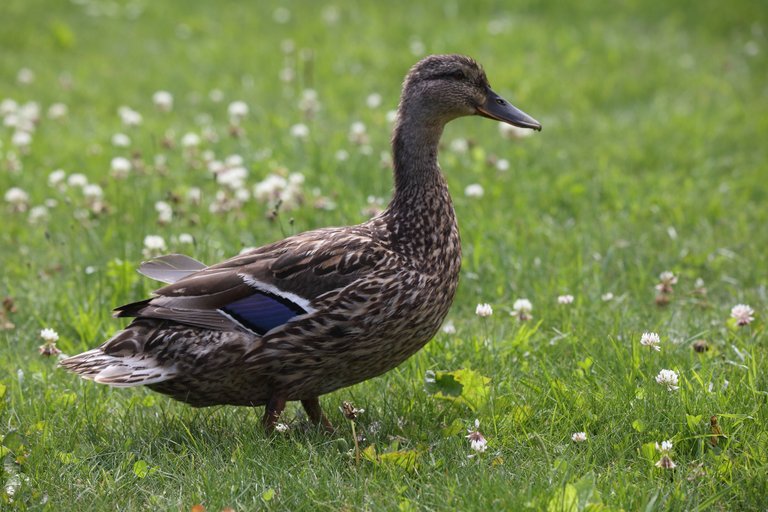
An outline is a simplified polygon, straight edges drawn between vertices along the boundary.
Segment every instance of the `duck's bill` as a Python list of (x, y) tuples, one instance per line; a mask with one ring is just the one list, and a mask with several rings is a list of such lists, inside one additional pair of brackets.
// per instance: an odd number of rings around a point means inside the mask
[(542, 127), (540, 123), (524, 112), (514, 106), (489, 89), (487, 100), (484, 105), (477, 107), (477, 113), (481, 116), (507, 123), (522, 128), (526, 128), (541, 131)]

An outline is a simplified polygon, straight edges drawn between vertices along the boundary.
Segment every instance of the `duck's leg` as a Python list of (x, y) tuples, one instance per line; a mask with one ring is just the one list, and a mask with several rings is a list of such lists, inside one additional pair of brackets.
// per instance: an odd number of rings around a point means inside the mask
[(318, 397), (314, 397), (309, 399), (301, 400), (302, 405), (307, 413), (309, 418), (313, 424), (322, 426), (326, 432), (333, 432), (334, 428), (322, 411)]
[(262, 420), (262, 424), (265, 430), (269, 433), (273, 431), (278, 420), (286, 405), (286, 400), (284, 397), (277, 395), (273, 395), (269, 400), (265, 407), (264, 415)]

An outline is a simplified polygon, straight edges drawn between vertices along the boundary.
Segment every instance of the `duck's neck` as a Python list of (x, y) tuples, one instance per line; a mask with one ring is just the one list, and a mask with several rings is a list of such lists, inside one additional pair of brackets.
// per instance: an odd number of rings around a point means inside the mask
[(458, 229), (452, 203), (446, 182), (437, 162), (438, 146), (444, 123), (428, 123), (418, 116), (411, 117), (401, 106), (400, 114), (393, 136), (393, 154), (395, 187), (394, 196), (387, 210), (382, 214), (382, 218), (388, 225), (389, 239), (394, 249), (416, 261), (432, 271), (438, 271), (452, 282), (456, 282), (461, 259)]
[(411, 115), (407, 109), (401, 106), (392, 140), (394, 172), (394, 196), (392, 202), (392, 208), (405, 208), (415, 206), (424, 199), (425, 194), (430, 195), (436, 192), (444, 193), (447, 197), (447, 186), (437, 163), (438, 146), (445, 124), (441, 122), (425, 122), (418, 117)]

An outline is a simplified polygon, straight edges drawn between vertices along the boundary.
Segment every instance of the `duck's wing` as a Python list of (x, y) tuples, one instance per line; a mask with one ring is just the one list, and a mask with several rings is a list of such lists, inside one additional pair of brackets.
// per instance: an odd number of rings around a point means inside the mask
[(365, 275), (393, 254), (384, 248), (363, 231), (351, 231), (347, 229), (325, 229), (298, 235), (257, 249), (212, 266), (193, 271), (195, 259), (171, 255), (142, 268), (143, 273), (167, 282), (183, 274), (181, 278), (155, 291), (153, 298), (123, 306), (115, 310), (115, 317), (146, 317), (168, 320), (192, 326), (216, 330), (245, 330), (261, 335), (301, 315), (315, 313), (313, 303), (318, 297), (346, 286)]

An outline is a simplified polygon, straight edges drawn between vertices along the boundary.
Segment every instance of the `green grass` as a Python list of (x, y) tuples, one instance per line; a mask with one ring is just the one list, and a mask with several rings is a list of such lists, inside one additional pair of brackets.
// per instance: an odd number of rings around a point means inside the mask
[[(0, 193), (19, 186), (30, 195), (30, 207), (56, 198), (47, 220), (35, 223), (3, 201), (0, 223), (0, 296), (12, 298), (16, 310), (5, 315), (16, 326), (0, 331), (0, 510), (187, 510), (201, 502), (207, 509), (344, 510), (602, 510), (764, 510), (768, 493), (767, 312), (768, 182), (768, 12), (760, 2), (583, 1), (565, 7), (562, 2), (385, 2), (337, 7), (338, 22), (328, 25), (328, 6), (314, 2), (284, 2), (292, 17), (282, 25), (272, 18), (277, 5), (264, 2), (134, 2), (5, 0), (0, 18), (0, 98), (39, 102), (43, 111), (27, 155), (11, 146), (12, 128), (0, 128)], [(146, 234), (162, 235), (171, 251), (184, 252), (210, 263), (296, 231), (361, 222), (368, 195), (388, 198), (392, 180), (379, 155), (388, 150), (387, 110), (395, 108), (403, 75), (417, 58), (410, 50), (416, 41), (429, 53), (461, 52), (482, 62), (496, 90), (542, 122), (544, 131), (521, 141), (507, 141), (487, 119), (461, 119), (447, 128), (441, 161), (454, 197), (465, 255), (459, 292), (451, 314), (457, 333), (441, 333), (409, 362), (381, 377), (321, 398), (339, 432), (330, 438), (308, 428), (291, 405), (284, 418), (293, 427), (284, 435), (265, 436), (257, 425), (261, 411), (229, 407), (195, 410), (143, 389), (115, 390), (80, 381), (38, 354), (40, 328), (53, 327), (61, 336), (58, 346), (69, 355), (96, 346), (124, 324), (110, 318), (111, 308), (146, 296), (156, 284), (136, 274)], [(306, 202), (269, 220), (270, 207), (253, 200), (226, 214), (208, 211), (219, 185), (180, 148), (163, 146), (165, 134), (201, 133), (201, 120), (220, 138), (200, 146), (220, 158), (239, 153), (249, 170), (248, 187), (280, 168), (304, 174)], [(89, 214), (80, 190), (58, 191), (46, 183), (50, 171), (80, 172), (102, 187), (108, 211)], [(461, 369), (491, 378), (486, 386), (465, 385), (459, 400), (426, 392), (424, 372)], [(337, 410), (345, 399), (365, 409), (356, 425), (381, 458), (354, 463), (351, 429)], [(228, 136), (227, 104), (238, 99), (251, 106), (240, 139)], [(668, 307), (656, 307), (654, 286), (665, 269), (680, 277)], [(146, 166), (122, 181), (109, 176), (112, 157), (127, 156)], [(656, 469), (652, 443), (673, 439), (675, 470)], [(368, 157), (347, 140), (350, 125), (357, 120), (367, 125), (372, 151)], [(464, 435), (477, 417), (489, 450), (474, 458)], [(751, 304), (757, 320), (741, 329), (727, 322), (731, 306)], [(315, 88), (323, 109), (306, 120), (298, 107), (300, 92)], [(522, 323), (507, 314), (520, 296), (532, 300), (534, 320)], [(662, 367), (680, 372), (680, 390), (671, 393), (653, 380)], [(156, 112), (150, 97), (160, 88), (174, 93), (173, 112)], [(116, 113), (125, 104), (144, 115), (141, 126), (125, 129)], [(161, 199), (174, 204), (174, 222), (158, 226), (154, 204)], [(663, 339), (661, 353), (638, 345), (642, 331), (657, 331)], [(716, 414), (727, 437), (711, 447), (709, 418)], [(57, 101), (70, 107), (66, 119), (48, 120), (45, 110)], [(302, 143), (289, 135), (292, 124), (306, 122), (311, 138)], [(334, 210), (315, 209), (314, 190), (338, 204)], [(117, 131), (130, 135), (131, 148), (115, 148), (109, 141)], [(473, 313), (478, 302), (492, 303), (495, 315), (482, 320)], [(465, 197), (464, 188), (476, 182), (486, 189), (482, 200)], [(192, 186), (202, 189), (203, 205), (193, 206), (184, 197)], [(26, 86), (15, 81), (20, 68), (31, 68), (36, 78)], [(471, 141), (468, 153), (452, 152), (450, 142), (460, 137)], [(696, 355), (690, 345), (702, 337), (711, 350)], [(366, 96), (381, 93), (382, 107), (367, 108)], [(278, 79), (285, 66), (296, 72), (291, 84)], [(488, 161), (509, 159), (510, 170), (498, 171)], [(167, 171), (154, 170), (155, 156), (166, 155)], [(706, 297), (694, 294), (696, 278), (705, 280)], [(576, 296), (572, 306), (556, 304), (564, 292)], [(194, 246), (175, 241), (179, 233), (193, 234)], [(287, 56), (280, 48), (288, 38), (297, 50)], [(588, 433), (584, 444), (570, 441), (576, 431)], [(214, 88), (224, 93), (220, 104), (208, 98)], [(334, 156), (342, 148), (351, 154), (343, 163)], [(416, 466), (398, 466), (409, 455)]]

